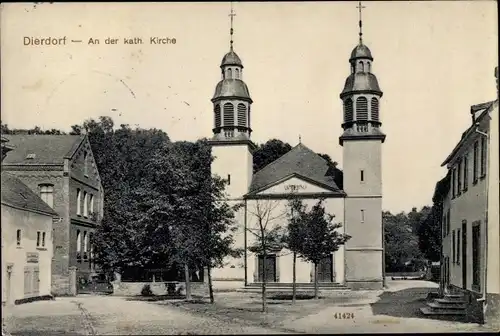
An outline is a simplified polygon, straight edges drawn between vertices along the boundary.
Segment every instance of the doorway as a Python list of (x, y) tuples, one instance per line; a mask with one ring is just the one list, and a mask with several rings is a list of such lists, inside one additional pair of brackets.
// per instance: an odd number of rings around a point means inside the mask
[(266, 256), (266, 260), (264, 262), (264, 256), (260, 255), (258, 257), (258, 280), (259, 282), (263, 282), (264, 276), (264, 265), (266, 268), (266, 282), (276, 282), (276, 255), (268, 255)]
[(11, 304), (11, 297), (12, 299), (11, 290), (11, 282), (13, 266), (12, 264), (8, 264), (6, 268), (7, 273), (5, 287), (6, 285), (5, 292), (5, 296), (6, 294), (5, 301), (7, 305)]
[(318, 263), (317, 268), (318, 273), (317, 274), (318, 278), (318, 282), (332, 282), (334, 281), (333, 276), (333, 255), (331, 255), (323, 259)]
[(463, 289), (467, 289), (467, 239), (467, 222), (463, 220), (462, 225), (462, 249), (461, 253), (462, 265), (462, 287)]

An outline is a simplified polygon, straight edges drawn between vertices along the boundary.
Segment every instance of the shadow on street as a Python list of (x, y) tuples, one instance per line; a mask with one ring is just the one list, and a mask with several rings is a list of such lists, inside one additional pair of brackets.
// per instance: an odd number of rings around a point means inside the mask
[(433, 315), (429, 316), (421, 313), (420, 308), (425, 307), (427, 300), (427, 295), (431, 292), (433, 292), (437, 289), (426, 287), (416, 287), (414, 288), (409, 288), (396, 291), (387, 291), (381, 294), (378, 301), (370, 304), (373, 315), (382, 315), (403, 318), (420, 318), (436, 320), (457, 321), (462, 321), (462, 316), (437, 316)]

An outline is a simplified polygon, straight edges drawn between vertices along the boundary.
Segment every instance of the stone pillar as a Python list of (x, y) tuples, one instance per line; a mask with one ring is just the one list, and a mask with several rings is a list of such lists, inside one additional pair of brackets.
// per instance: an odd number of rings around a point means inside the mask
[(69, 267), (69, 287), (70, 285), (69, 291), (70, 295), (75, 296), (77, 295), (77, 267), (73, 266)]

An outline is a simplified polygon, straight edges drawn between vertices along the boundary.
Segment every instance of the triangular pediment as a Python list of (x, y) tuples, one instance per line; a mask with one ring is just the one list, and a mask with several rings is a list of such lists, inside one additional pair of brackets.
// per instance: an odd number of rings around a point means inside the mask
[(280, 195), (293, 194), (298, 195), (321, 194), (330, 194), (339, 192), (330, 186), (318, 182), (297, 174), (292, 174), (284, 178), (251, 193), (248, 195)]

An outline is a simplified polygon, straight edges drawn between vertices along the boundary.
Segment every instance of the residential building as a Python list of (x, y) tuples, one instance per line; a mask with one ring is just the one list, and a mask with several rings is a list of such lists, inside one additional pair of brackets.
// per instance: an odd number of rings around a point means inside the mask
[(92, 257), (92, 236), (102, 216), (103, 208), (103, 193), (101, 181), (87, 135), (20, 135), (4, 135), (16, 149), (5, 158), (2, 169), (17, 177), (59, 214), (59, 218), (53, 222), (53, 229), (51, 233), (53, 245), (52, 278), (52, 293), (56, 295), (68, 295), (73, 293), (70, 278), (70, 268), (76, 267), (78, 280), (87, 279), (94, 270), (94, 265)]
[[(443, 200), (442, 239), (442, 253), (443, 269), (441, 283), (442, 293), (462, 296), (464, 305), (464, 314), (469, 321), (498, 323), (500, 313), (500, 236), (498, 210), (499, 196), (499, 168), (498, 163), (499, 141), (498, 96), (496, 100), (471, 106), (471, 125), (462, 135), (461, 139), (442, 165), (447, 167), (449, 172), (449, 188)], [(498, 92), (498, 66), (496, 72)]]
[[(51, 208), (36, 194), (16, 177), (6, 172), (1, 172), (1, 244), (2, 266), (2, 305), (8, 305), (26, 300), (51, 294), (52, 235), (52, 224), (53, 218), (59, 215)], [(2, 158), (13, 148), (7, 145), (8, 140), (2, 137)]]

